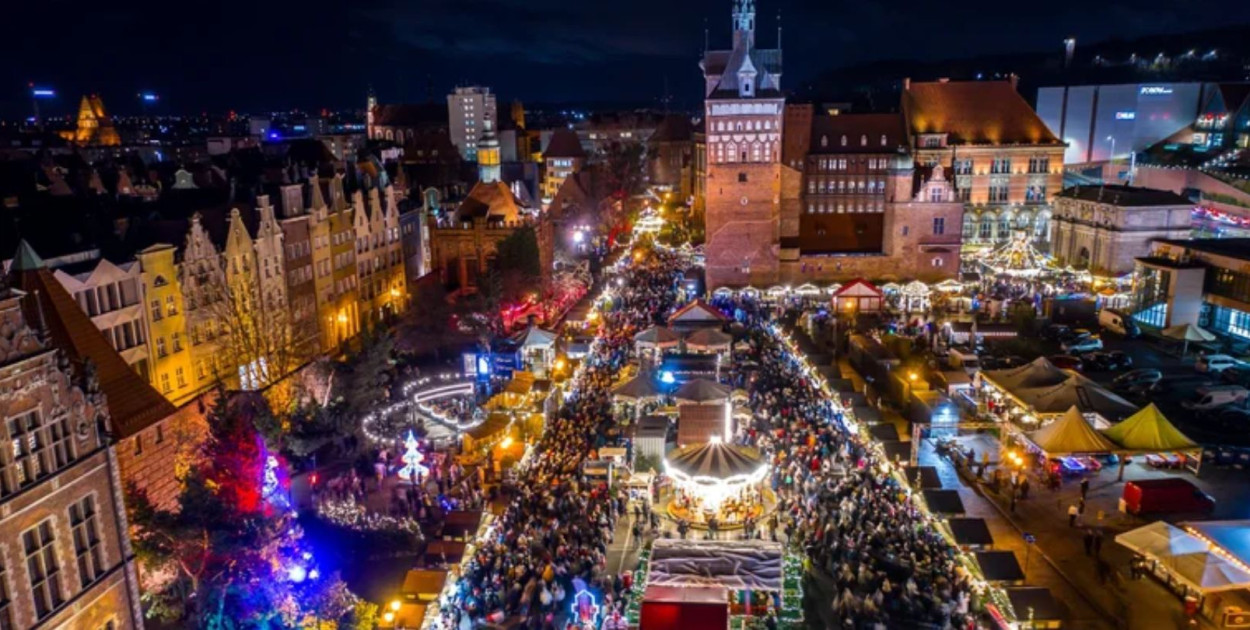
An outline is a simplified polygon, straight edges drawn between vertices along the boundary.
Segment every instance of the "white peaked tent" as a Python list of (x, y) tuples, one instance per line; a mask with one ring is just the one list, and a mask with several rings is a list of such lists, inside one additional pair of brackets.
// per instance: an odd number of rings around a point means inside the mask
[(1207, 544), (1184, 530), (1164, 521), (1157, 522), (1117, 535), (1115, 541), (1138, 554), (1160, 558), (1207, 551)]
[(1215, 335), (1191, 323), (1185, 323), (1166, 328), (1161, 331), (1161, 335), (1166, 338), (1181, 341), (1183, 342), (1182, 357), (1187, 353), (1187, 349), (1190, 342), (1210, 342), (1216, 339)]

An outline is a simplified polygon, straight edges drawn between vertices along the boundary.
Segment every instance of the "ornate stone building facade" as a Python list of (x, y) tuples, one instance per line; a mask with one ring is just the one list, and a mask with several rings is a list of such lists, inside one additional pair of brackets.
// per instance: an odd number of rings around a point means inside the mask
[(782, 59), (781, 50), (757, 48), (755, 36), (755, 10), (753, 0), (736, 0), (732, 11), (733, 49), (706, 52), (701, 64), (705, 80), (706, 211), (707, 279), (709, 287), (773, 282), (779, 271), (779, 226), (782, 179), (781, 148), (785, 99), (780, 90)]
[(1014, 231), (1030, 232), (1040, 248), (1048, 248), (1051, 199), (1062, 187), (1064, 143), (1054, 136), (1036, 113), (1018, 93), (1014, 76), (1010, 81), (914, 82), (905, 79), (901, 105), (907, 121), (911, 147), (918, 166), (943, 166), (952, 177), (960, 200), (964, 202), (963, 245), (990, 246), (1008, 241)]
[(1153, 240), (1164, 239), (1186, 239), (1190, 236), (1193, 202), (1172, 192), (1119, 185), (1077, 186), (1064, 190), (1055, 197), (1052, 221), (1052, 253), (1061, 265), (1070, 265), (1078, 269), (1088, 269), (1101, 275), (1119, 276), (1133, 272), (1136, 258), (1149, 256)]
[(29, 247), (22, 243), (12, 267), (13, 289), (0, 282), (0, 417), (5, 418), (0, 435), (13, 448), (6, 451), (0, 471), (0, 623), (0, 627), (143, 628), (135, 561), (127, 534), (120, 470), (111, 440), (161, 416), (168, 404), (131, 370)]

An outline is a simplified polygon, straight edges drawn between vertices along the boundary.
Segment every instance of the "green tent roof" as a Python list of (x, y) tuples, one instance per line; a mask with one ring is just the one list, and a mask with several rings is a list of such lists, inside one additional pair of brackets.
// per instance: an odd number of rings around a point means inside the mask
[(1178, 430), (1162, 413), (1153, 403), (1152, 403), (1118, 424), (1103, 431), (1103, 435), (1125, 449), (1154, 452), (1197, 448), (1197, 444)]

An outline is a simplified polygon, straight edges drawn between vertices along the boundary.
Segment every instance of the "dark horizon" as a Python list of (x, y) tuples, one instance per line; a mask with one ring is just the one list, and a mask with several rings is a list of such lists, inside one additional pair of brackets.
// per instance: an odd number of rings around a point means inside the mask
[[(111, 113), (124, 116), (144, 113), (139, 93), (156, 92), (162, 99), (147, 112), (178, 114), (362, 108), (370, 85), (381, 102), (416, 102), (443, 98), (454, 85), (479, 84), (491, 87), (501, 100), (548, 104), (619, 103), (661, 105), (666, 92), (675, 108), (693, 107), (702, 96), (698, 60), (706, 21), (711, 48), (728, 47), (731, 0), (698, 0), (679, 4), (649, 0), (594, 6), (561, 0), (433, 0), (410, 6), (395, 0), (271, 2), (236, 10), (218, 9), (197, 12), (143, 0), (101, 10), (81, 0), (52, 0), (9, 8), (19, 30), (0, 44), (0, 52), (11, 61), (0, 74), (0, 115), (9, 120), (30, 114), (28, 82), (57, 90), (57, 99), (40, 103), (45, 115), (72, 115), (82, 94), (99, 93)], [(1021, 26), (1002, 27), (1025, 18), (999, 3), (979, 0), (953, 8), (935, 3), (905, 0), (890, 6), (804, 0), (757, 0), (757, 38), (764, 47), (776, 43), (778, 12), (783, 16), (784, 89), (793, 90), (830, 69), (891, 60), (910, 60), (919, 64), (989, 55), (1053, 53), (1059, 59), (1063, 37), (1077, 37), (1077, 58), (1091, 44), (1156, 35), (1178, 34), (1250, 22), (1250, 5), (1201, 0), (1181, 6), (1162, 0), (1092, 6), (1072, 0), (1062, 0)]]

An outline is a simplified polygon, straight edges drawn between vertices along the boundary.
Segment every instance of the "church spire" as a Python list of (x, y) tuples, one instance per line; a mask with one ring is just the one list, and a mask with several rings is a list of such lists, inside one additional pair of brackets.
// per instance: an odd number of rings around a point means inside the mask
[(750, 48), (754, 46), (755, 12), (754, 0), (735, 0), (732, 15), (734, 30), (734, 48)]

